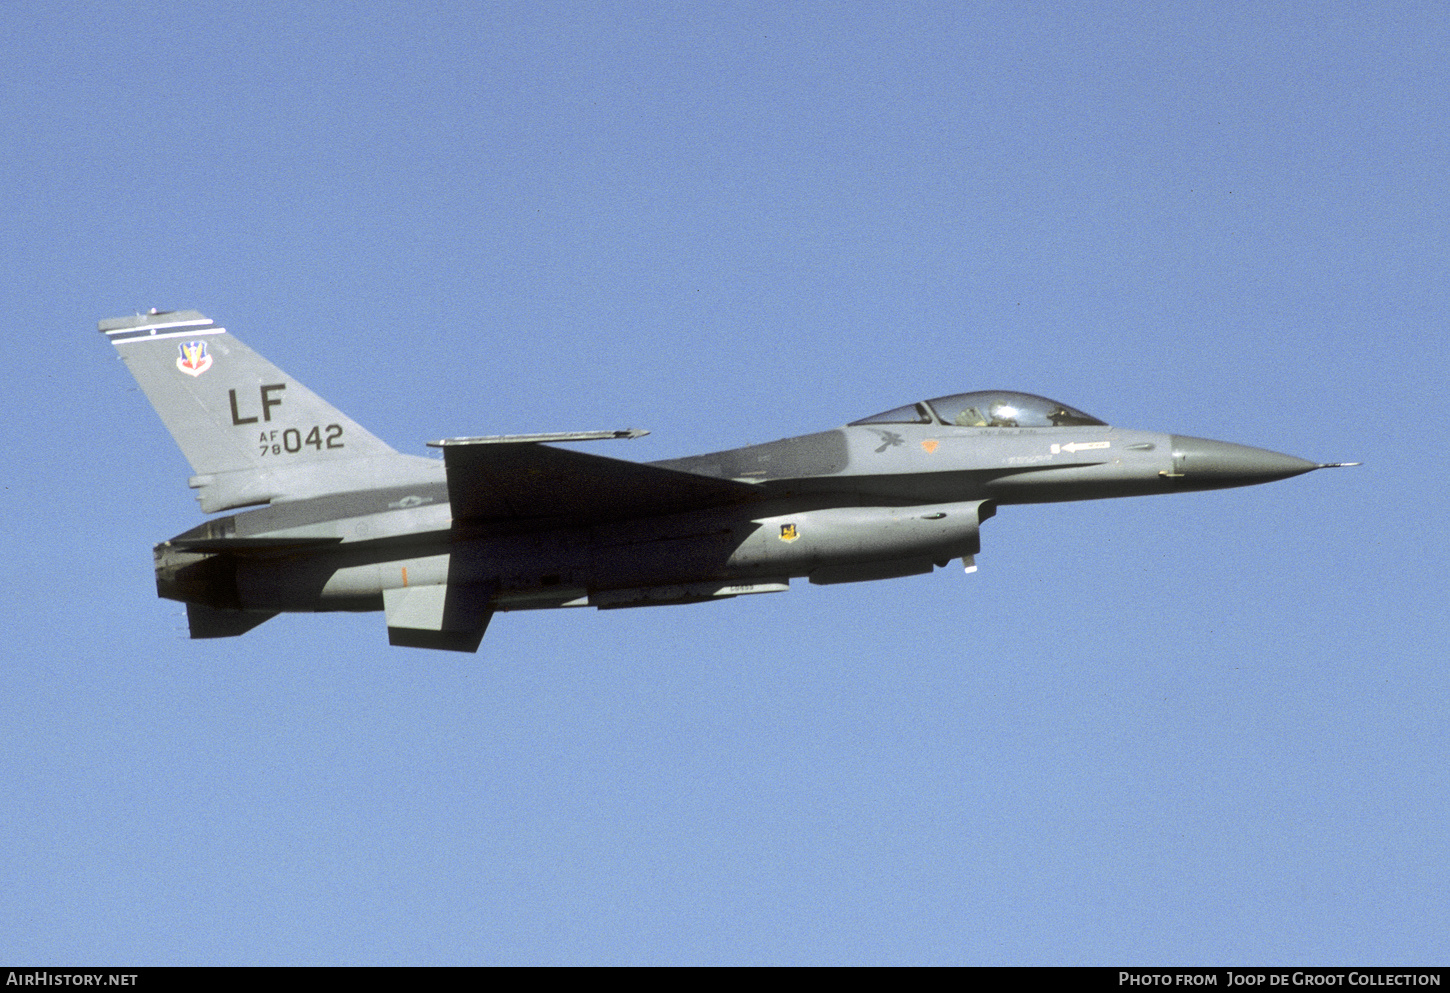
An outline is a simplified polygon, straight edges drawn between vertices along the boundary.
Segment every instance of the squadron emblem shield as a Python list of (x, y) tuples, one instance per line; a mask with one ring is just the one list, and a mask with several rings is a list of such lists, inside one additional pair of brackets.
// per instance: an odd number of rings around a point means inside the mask
[(212, 358), (208, 353), (205, 342), (199, 340), (183, 343), (179, 346), (181, 354), (176, 363), (178, 369), (189, 376), (195, 377), (199, 376), (212, 366)]
[(781, 525), (779, 537), (781, 541), (788, 542), (794, 542), (799, 536), (797, 527), (794, 523)]

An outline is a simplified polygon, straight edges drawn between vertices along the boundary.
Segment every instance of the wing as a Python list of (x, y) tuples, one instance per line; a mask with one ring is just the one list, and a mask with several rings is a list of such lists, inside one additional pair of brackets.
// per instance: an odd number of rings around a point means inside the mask
[(430, 444), (443, 448), (453, 521), (480, 522), (514, 519), (564, 518), (575, 524), (586, 525), (749, 502), (762, 498), (762, 492), (751, 484), (551, 447), (532, 441), (502, 442), (498, 439), (454, 439)]

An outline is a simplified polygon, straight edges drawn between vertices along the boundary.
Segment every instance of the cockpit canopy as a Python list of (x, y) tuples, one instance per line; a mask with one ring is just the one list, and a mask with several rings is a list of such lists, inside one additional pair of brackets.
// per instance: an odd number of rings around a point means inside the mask
[(851, 426), (881, 424), (939, 424), (969, 427), (1035, 427), (1106, 426), (1104, 422), (1071, 407), (1043, 397), (1010, 391), (978, 391), (946, 396), (901, 407), (852, 422)]

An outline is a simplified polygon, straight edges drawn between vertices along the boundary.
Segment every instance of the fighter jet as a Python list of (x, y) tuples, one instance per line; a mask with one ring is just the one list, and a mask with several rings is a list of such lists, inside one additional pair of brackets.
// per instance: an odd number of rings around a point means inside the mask
[(158, 596), (186, 603), (191, 638), (239, 636), (282, 612), (384, 611), (391, 645), (475, 652), (494, 612), (584, 606), (602, 609), (696, 603), (786, 590), (794, 577), (825, 585), (931, 573), (955, 560), (973, 573), (981, 526), (1000, 506), (1216, 489), (1283, 479), (1331, 465), (1226, 442), (1114, 427), (1066, 404), (1024, 393), (989, 389), (911, 403), (819, 433), (686, 458), (639, 464), (548, 444), (640, 436), (635, 429), (453, 438), (430, 442), (442, 460), (399, 453), (195, 310), (153, 312), (99, 322), (196, 473), (189, 480), (205, 513), (255, 508), (209, 520), (153, 547)]

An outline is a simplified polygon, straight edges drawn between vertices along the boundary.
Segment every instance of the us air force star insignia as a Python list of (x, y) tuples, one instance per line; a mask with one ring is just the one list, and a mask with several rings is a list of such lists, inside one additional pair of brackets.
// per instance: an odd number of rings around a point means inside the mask
[(925, 452), (929, 454), (934, 453), (940, 443), (936, 439), (927, 439), (920, 443)]
[(180, 344), (180, 356), (176, 362), (177, 368), (182, 372), (193, 377), (199, 376), (210, 368), (212, 364), (212, 357), (208, 354), (205, 341), (193, 341)]
[(797, 527), (794, 523), (780, 525), (779, 539), (785, 542), (793, 542), (799, 537)]

